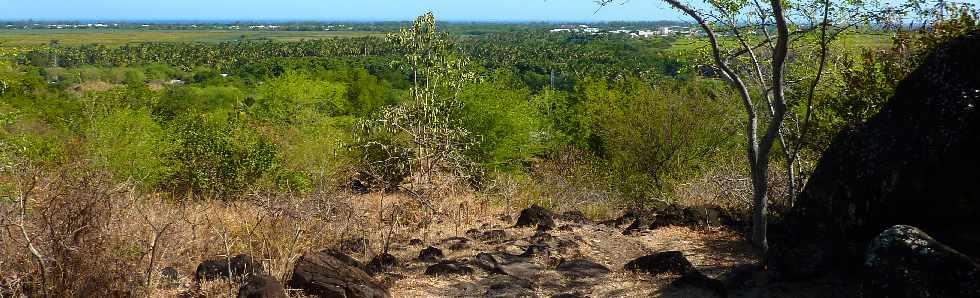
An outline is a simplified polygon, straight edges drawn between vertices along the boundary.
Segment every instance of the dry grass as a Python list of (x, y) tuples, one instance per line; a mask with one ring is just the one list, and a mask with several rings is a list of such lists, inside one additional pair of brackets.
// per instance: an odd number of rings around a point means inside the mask
[[(453, 236), (463, 236), (468, 229), (509, 228), (518, 211), (530, 204), (541, 204), (561, 210), (580, 210), (594, 218), (612, 218), (618, 209), (614, 197), (580, 173), (557, 175), (564, 170), (559, 164), (550, 169), (539, 169), (534, 177), (523, 179), (503, 178), (490, 182), (491, 186), (479, 193), (446, 185), (425, 191), (428, 195), (405, 192), (356, 195), (336, 190), (317, 191), (302, 195), (253, 191), (236, 200), (206, 200), (184, 201), (167, 194), (141, 194), (134, 183), (113, 183), (105, 173), (86, 170), (82, 167), (67, 169), (56, 175), (24, 170), (2, 176), (7, 185), (14, 185), (13, 195), (0, 199), (0, 292), (6, 296), (23, 294), (65, 297), (172, 297), (184, 294), (197, 294), (204, 297), (233, 297), (239, 285), (234, 282), (211, 282), (198, 286), (191, 279), (198, 263), (207, 259), (229, 257), (246, 252), (262, 263), (268, 273), (283, 282), (289, 278), (294, 261), (303, 254), (333, 247), (343, 240), (364, 238), (369, 246), (352, 256), (364, 261), (387, 250), (402, 260), (414, 259), (419, 248), (406, 245), (414, 237), (428, 244)], [(625, 237), (616, 228), (588, 225), (569, 231), (557, 231), (553, 234), (580, 243), (579, 247), (555, 257), (588, 258), (614, 269), (614, 273), (599, 281), (572, 280), (558, 276), (542, 276), (538, 295), (578, 292), (597, 297), (645, 297), (654, 294), (672, 278), (621, 273), (619, 269), (630, 259), (658, 251), (681, 250), (707, 274), (716, 276), (737, 264), (749, 261), (748, 251), (733, 233), (725, 230), (696, 231), (684, 228), (666, 228)], [(380, 278), (391, 284), (394, 297), (483, 295), (487, 280), (482, 275), (453, 279), (421, 277), (424, 265), (410, 264)], [(480, 252), (507, 248), (479, 245), (447, 254), (451, 258), (470, 258)], [(175, 281), (165, 280), (160, 271), (168, 266), (178, 270), (180, 278)], [(531, 229), (507, 229), (515, 238), (522, 239), (534, 234)], [(723, 185), (700, 191), (704, 195), (729, 187)], [(29, 252), (29, 244), (37, 249), (41, 262)]]
[[(403, 193), (358, 195), (341, 192), (312, 193), (300, 196), (283, 193), (252, 193), (233, 201), (214, 200), (182, 201), (165, 194), (140, 194), (133, 183), (114, 184), (102, 173), (76, 168), (66, 170), (60, 175), (46, 176), (38, 171), (18, 173), (5, 178), (16, 188), (12, 196), (0, 201), (0, 271), (3, 277), (0, 288), (8, 288), (11, 292), (73, 297), (119, 297), (140, 296), (171, 297), (179, 293), (194, 292), (209, 297), (224, 296), (237, 290), (238, 285), (231, 283), (213, 283), (198, 289), (190, 280), (198, 264), (205, 259), (229, 257), (246, 252), (261, 261), (267, 272), (282, 281), (288, 279), (293, 262), (302, 254), (331, 247), (343, 239), (365, 238), (370, 245), (357, 257), (365, 260), (384, 251), (389, 243), (404, 243), (413, 237), (428, 240), (460, 235), (477, 222), (495, 216), (484, 201), (474, 198), (471, 193), (442, 190), (437, 198), (421, 198)], [(166, 267), (174, 267), (183, 278), (175, 285), (163, 279), (159, 271)], [(35, 246), (43, 262), (38, 262), (29, 251), (28, 244)]]

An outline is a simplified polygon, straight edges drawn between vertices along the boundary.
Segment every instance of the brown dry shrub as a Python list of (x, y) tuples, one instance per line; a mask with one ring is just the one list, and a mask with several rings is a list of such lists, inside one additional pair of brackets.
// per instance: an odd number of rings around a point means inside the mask
[[(12, 222), (5, 226), (6, 232), (0, 240), (14, 245), (5, 245), (3, 253), (5, 259), (14, 261), (10, 263), (11, 268), (3, 268), (4, 272), (19, 272), (27, 286), (20, 288), (29, 294), (65, 297), (107, 297), (130, 296), (139, 283), (139, 277), (132, 265), (137, 263), (141, 255), (113, 228), (112, 219), (119, 206), (114, 205), (113, 198), (125, 193), (121, 188), (112, 188), (105, 173), (71, 169), (54, 176), (42, 177), (35, 172), (27, 177), (21, 177), (17, 197), (5, 202), (4, 213), (18, 218), (16, 224)], [(22, 236), (25, 231), (31, 243), (40, 253), (45, 271), (28, 252), (28, 239)], [(26, 200), (23, 205), (15, 204), (22, 199)], [(19, 230), (22, 223), (24, 231)]]

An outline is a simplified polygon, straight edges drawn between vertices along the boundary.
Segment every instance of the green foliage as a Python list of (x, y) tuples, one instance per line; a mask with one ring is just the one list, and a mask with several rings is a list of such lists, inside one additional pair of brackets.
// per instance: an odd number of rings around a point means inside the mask
[(346, 117), (325, 117), (314, 115), (310, 115), (297, 121), (292, 125), (281, 125), (276, 127), (275, 140), (281, 153), (283, 173), (277, 177), (277, 184), (282, 188), (287, 186), (292, 190), (304, 191), (309, 189), (311, 180), (318, 180), (322, 177), (333, 177), (344, 174), (353, 161), (342, 147), (350, 142), (349, 132), (354, 118)]
[(523, 164), (533, 156), (541, 153), (546, 149), (547, 132), (543, 130), (544, 125), (529, 90), (508, 84), (506, 81), (510, 74), (497, 73), (492, 81), (478, 83), (469, 86), (460, 92), (459, 98), (463, 105), (462, 125), (473, 134), (480, 136), (480, 143), (472, 148), (468, 154), (488, 167), (510, 168)]
[(168, 88), (163, 94), (154, 106), (153, 111), (154, 116), (166, 119), (171, 119), (184, 114), (204, 113), (214, 111), (220, 109), (225, 109), (239, 106), (246, 98), (245, 92), (233, 86), (224, 86), (202, 87), (191, 86), (180, 88)]
[(387, 38), (403, 52), (404, 58), (393, 62), (412, 75), (411, 99), (399, 105), (386, 108), (375, 118), (360, 122), (356, 127), (353, 148), (366, 166), (361, 171), (385, 182), (385, 187), (397, 186), (405, 176), (415, 173), (421, 174), (421, 187), (428, 187), (435, 175), (445, 173), (462, 178), (471, 178), (478, 169), (467, 154), (476, 143), (477, 137), (463, 125), (464, 104), (459, 98), (460, 92), (475, 79), (476, 74), (472, 70), (467, 58), (459, 55), (449, 37), (442, 33), (437, 33), (435, 19), (431, 12), (417, 18), (411, 28), (402, 29), (399, 34), (391, 35)]
[(673, 183), (694, 176), (721, 157), (727, 157), (738, 151), (737, 127), (733, 125), (738, 119), (738, 106), (727, 99), (736, 96), (715, 82), (697, 80), (683, 83), (664, 81), (655, 87), (639, 80), (624, 80), (609, 84), (603, 81), (592, 81), (583, 85), (581, 92), (590, 120), (595, 141), (591, 146), (594, 152), (608, 161), (608, 170), (616, 174), (611, 184), (616, 186), (628, 197), (643, 199), (657, 196), (670, 190)]
[(283, 121), (290, 121), (299, 115), (305, 115), (310, 113), (331, 116), (347, 115), (353, 111), (354, 107), (347, 99), (346, 95), (347, 91), (345, 86), (340, 84), (313, 80), (307, 75), (287, 71), (285, 74), (268, 82), (260, 87), (258, 91), (259, 96), (253, 106), (253, 112), (259, 118)]
[(227, 117), (224, 113), (217, 112), (198, 116), (189, 115), (176, 119), (172, 125), (176, 148), (171, 158), (175, 164), (173, 174), (170, 179), (172, 186), (180, 190), (193, 190), (199, 193), (219, 195), (234, 194), (249, 187), (264, 175), (272, 172), (277, 166), (280, 158), (275, 145), (262, 136)]
[(168, 131), (154, 121), (149, 111), (145, 108), (137, 110), (125, 109), (116, 110), (94, 120), (91, 126), (85, 133), (85, 147), (86, 157), (94, 166), (107, 169), (112, 172), (116, 179), (133, 179), (141, 182), (145, 187), (153, 188), (160, 185), (173, 175), (169, 156), (173, 155), (175, 148)]

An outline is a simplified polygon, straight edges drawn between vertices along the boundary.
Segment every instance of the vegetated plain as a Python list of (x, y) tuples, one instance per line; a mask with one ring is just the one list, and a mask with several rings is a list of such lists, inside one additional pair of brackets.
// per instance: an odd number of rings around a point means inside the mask
[[(626, 261), (654, 251), (680, 250), (699, 270), (713, 279), (753, 261), (752, 251), (741, 238), (751, 203), (749, 170), (745, 165), (744, 112), (735, 92), (712, 67), (703, 37), (675, 36), (635, 38), (625, 34), (554, 33), (522, 25), (468, 25), (455, 35), (433, 30), (436, 21), (421, 16), (415, 29), (386, 32), (289, 32), (96, 30), (1, 30), (0, 150), (0, 226), (16, 233), (0, 233), (0, 292), (72, 296), (174, 296), (192, 293), (212, 297), (235, 295), (242, 280), (222, 279), (200, 283), (202, 261), (229, 262), (236, 255), (247, 254), (275, 280), (289, 283), (298, 260), (329, 248), (368, 263), (371, 272), (394, 296), (549, 295), (580, 293), (599, 296), (664, 294), (671, 278), (620, 272)], [(789, 112), (800, 120), (812, 95), (813, 119), (797, 163), (802, 176), (811, 171), (837, 132), (876, 115), (898, 83), (942, 37), (870, 30), (847, 33), (830, 45), (825, 80), (809, 88), (788, 88)], [(488, 269), (520, 270), (502, 277), (482, 271), (456, 278), (422, 277), (431, 265), (414, 259), (428, 245), (443, 247), (446, 260), (474, 259), (482, 251), (504, 256), (528, 254), (532, 258)], [(774, 155), (769, 190), (775, 221), (791, 207), (784, 157)], [(802, 43), (787, 70), (788, 81), (804, 85), (817, 67), (818, 45)], [(513, 227), (521, 209), (537, 205), (559, 216), (558, 223)], [(834, 293), (821, 285), (795, 285), (784, 295)], [(645, 213), (671, 215), (669, 223), (646, 222)], [(616, 274), (592, 276), (612, 267)], [(440, 267), (466, 272), (454, 263)], [(547, 246), (543, 258), (534, 246)]]
[(305, 39), (317, 39), (339, 37), (384, 36), (384, 32), (338, 31), (245, 31), (223, 30), (149, 30), (127, 29), (0, 29), (0, 46), (13, 47), (19, 47), (47, 45), (54, 41), (64, 45), (75, 46), (86, 44), (97, 44), (113, 46), (130, 43), (153, 42), (201, 42), (214, 43), (232, 41), (243, 39), (286, 41), (297, 41)]

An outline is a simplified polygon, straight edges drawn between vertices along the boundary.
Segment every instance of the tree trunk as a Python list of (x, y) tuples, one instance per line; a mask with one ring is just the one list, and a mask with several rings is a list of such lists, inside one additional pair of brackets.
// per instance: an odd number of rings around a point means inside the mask
[(767, 229), (768, 201), (767, 195), (768, 177), (768, 157), (761, 157), (752, 167), (753, 182), (753, 195), (754, 199), (753, 212), (753, 223), (752, 244), (761, 256), (764, 258), (768, 252)]

